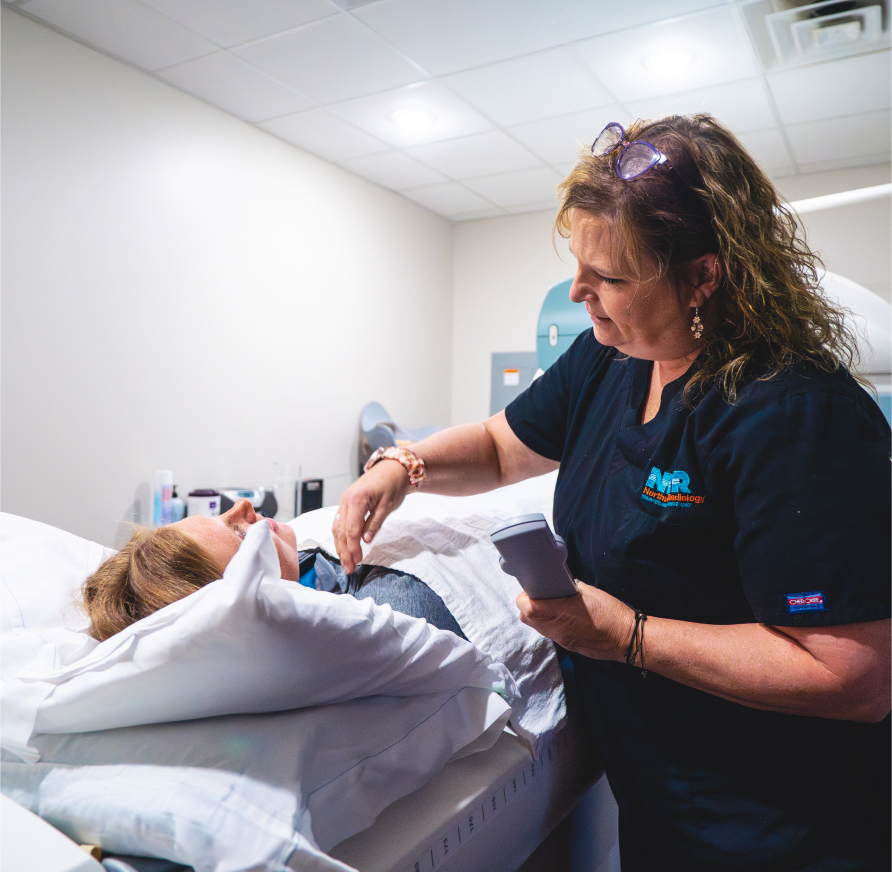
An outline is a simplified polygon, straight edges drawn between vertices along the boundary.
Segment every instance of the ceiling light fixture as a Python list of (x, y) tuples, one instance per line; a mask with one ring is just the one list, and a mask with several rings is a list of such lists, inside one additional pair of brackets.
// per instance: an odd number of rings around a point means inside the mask
[(642, 61), (643, 65), (654, 74), (665, 75), (673, 75), (683, 72), (693, 65), (695, 58), (693, 52), (680, 48), (670, 47), (656, 50), (646, 55)]
[(415, 132), (419, 132), (427, 130), (434, 124), (435, 116), (430, 112), (425, 110), (405, 108), (396, 110), (390, 114), (390, 119), (399, 126), (407, 130)]

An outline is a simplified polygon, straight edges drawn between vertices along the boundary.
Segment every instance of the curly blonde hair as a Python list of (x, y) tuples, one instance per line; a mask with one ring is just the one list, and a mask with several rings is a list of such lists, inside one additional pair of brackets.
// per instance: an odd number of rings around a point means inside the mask
[(704, 346), (683, 396), (689, 405), (712, 384), (720, 386), (729, 402), (734, 402), (745, 381), (775, 377), (799, 361), (809, 362), (823, 370), (854, 369), (858, 362), (857, 341), (844, 322), (845, 311), (829, 302), (819, 288), (820, 258), (806, 243), (793, 212), (780, 201), (774, 187), (736, 138), (708, 114), (700, 114), (634, 122), (626, 132), (626, 141), (645, 140), (667, 156), (668, 162), (629, 182), (618, 177), (614, 168), (621, 149), (600, 157), (583, 150), (574, 169), (560, 185), (561, 204), (554, 230), (567, 239), (574, 208), (608, 219), (621, 240), (625, 265), (636, 271), (640, 263), (654, 262), (660, 274), (678, 275), (675, 268), (706, 253), (717, 254), (721, 284), (708, 302), (715, 327), (703, 339)]
[(165, 526), (157, 529), (139, 528), (121, 550), (103, 563), (83, 584), (81, 592), (83, 604), (91, 620), (89, 635), (101, 642), (139, 620), (221, 578), (224, 569), (192, 538), (173, 527)]

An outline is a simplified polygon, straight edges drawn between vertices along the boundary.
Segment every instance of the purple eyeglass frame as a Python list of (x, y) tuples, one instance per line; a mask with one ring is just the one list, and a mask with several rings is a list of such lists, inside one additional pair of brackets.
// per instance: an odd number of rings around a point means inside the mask
[[(616, 159), (615, 168), (618, 177), (624, 180), (629, 181), (636, 179), (647, 173), (656, 166), (666, 163), (671, 167), (666, 156), (650, 143), (641, 140), (627, 141), (624, 128), (618, 122), (609, 122), (596, 138), (591, 147), (591, 153), (595, 156), (606, 156), (622, 145), (622, 151)], [(643, 147), (649, 156), (647, 167), (636, 173), (623, 174), (622, 167), (629, 149), (636, 146)], [(618, 130), (620, 135), (620, 140), (604, 150), (596, 151), (599, 141), (606, 133), (611, 132), (614, 137)]]

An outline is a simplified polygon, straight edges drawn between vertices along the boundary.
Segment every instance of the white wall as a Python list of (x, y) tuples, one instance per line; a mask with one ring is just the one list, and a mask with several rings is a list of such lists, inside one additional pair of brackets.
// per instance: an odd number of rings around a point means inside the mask
[[(560, 236), (552, 243), (553, 212), (546, 212), (456, 224), (455, 233), (455, 262), (453, 328), (452, 422), (459, 423), (483, 419), (489, 414), (491, 359), (492, 352), (535, 351), (537, 320), (546, 289), (573, 275), (575, 262)], [(892, 215), (889, 196), (884, 198), (801, 216), (808, 243), (821, 253), (827, 268), (863, 285), (885, 299), (892, 299), (892, 262), (889, 255), (892, 238)], [(887, 164), (776, 180), (776, 184), (783, 197), (791, 201), (890, 182), (891, 167)]]
[[(892, 301), (892, 211), (887, 196), (865, 202), (804, 214), (802, 218), (808, 244), (821, 254), (827, 268), (864, 286), (888, 301)], [(892, 179), (892, 167), (886, 164), (778, 180), (777, 186), (787, 200), (791, 201), (889, 183)]]
[(529, 214), (459, 223), (455, 227), (453, 334), (452, 422), (456, 424), (479, 420), (489, 415), (491, 359), (492, 352), (534, 351), (539, 313), (545, 293), (554, 284), (572, 276), (575, 264), (565, 241), (557, 236), (553, 247), (551, 234), (554, 212), (539, 212)]
[(332, 502), (351, 478), (360, 408), (377, 399), (406, 427), (450, 424), (452, 288), (452, 225), (424, 208), (327, 164), (147, 76), (5, 10), (2, 15), (3, 246), (2, 251), (2, 508), (108, 544), (119, 543), (155, 469), (170, 467), (183, 490), (195, 487), (269, 484), (275, 462), (302, 463), (305, 477), (326, 477), (326, 502)]

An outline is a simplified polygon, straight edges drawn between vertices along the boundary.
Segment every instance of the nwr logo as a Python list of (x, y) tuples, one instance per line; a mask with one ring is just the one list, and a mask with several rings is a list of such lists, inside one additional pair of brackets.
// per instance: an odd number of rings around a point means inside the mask
[(664, 494), (690, 493), (688, 486), (690, 482), (689, 476), (686, 472), (679, 470), (663, 473), (658, 468), (653, 467), (646, 483), (645, 487), (653, 489)]
[(664, 473), (657, 468), (653, 467), (641, 494), (641, 499), (666, 508), (689, 508), (695, 504), (700, 504), (705, 501), (705, 497), (700, 495), (692, 495), (688, 486), (690, 482), (690, 477), (685, 471), (679, 470)]

